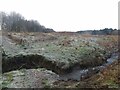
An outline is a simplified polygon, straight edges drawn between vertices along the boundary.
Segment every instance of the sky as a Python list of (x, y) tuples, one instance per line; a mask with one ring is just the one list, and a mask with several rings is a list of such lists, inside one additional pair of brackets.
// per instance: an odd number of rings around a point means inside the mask
[(54, 29), (56, 31), (72, 31), (89, 30), (109, 28), (118, 28), (118, 1), (120, 0), (0, 0), (0, 11), (5, 11), (3, 12), (9, 13), (13, 11), (19, 13), (27, 19), (29, 20), (33, 19), (38, 21), (40, 24), (45, 26), (45, 27)]

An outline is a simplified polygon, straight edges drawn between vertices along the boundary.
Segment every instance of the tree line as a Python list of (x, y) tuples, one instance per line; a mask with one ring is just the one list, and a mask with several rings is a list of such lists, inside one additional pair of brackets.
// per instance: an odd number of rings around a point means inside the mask
[(28, 20), (24, 18), (21, 14), (14, 12), (9, 13), (11, 14), (7, 14), (4, 12), (0, 12), (0, 22), (1, 30), (8, 31), (12, 32), (10, 31), (17, 32), (54, 32), (54, 30), (49, 28), (47, 28), (44, 26), (39, 24), (39, 22), (35, 20)]
[(80, 31), (76, 32), (80, 34), (85, 34), (98, 35), (118, 35), (120, 33), (118, 31), (120, 30), (109, 28), (104, 28), (106, 29), (96, 30), (92, 30)]

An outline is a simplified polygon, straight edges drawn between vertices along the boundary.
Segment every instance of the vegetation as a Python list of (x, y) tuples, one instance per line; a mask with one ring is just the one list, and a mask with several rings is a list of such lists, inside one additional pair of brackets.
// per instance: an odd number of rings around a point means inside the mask
[(106, 90), (110, 88), (114, 89), (117, 88), (115, 89), (119, 90), (120, 86), (120, 77), (119, 79), (120, 75), (119, 77), (120, 74), (118, 68), (119, 70), (118, 66), (119, 68), (120, 63), (116, 62), (113, 63), (113, 64), (109, 66), (105, 69), (98, 73), (94, 75), (89, 78), (82, 81), (78, 81), (80, 82), (72, 80), (66, 81), (56, 81), (54, 84), (54, 88), (93, 88), (102, 90), (101, 89), (101, 88)]
[(98, 35), (118, 35), (119, 34), (117, 29), (107, 28), (99, 30), (89, 30), (83, 31), (79, 31), (76, 33), (85, 34)]
[[(0, 13), (1, 18), (0, 25), (1, 23), (3, 33), (0, 37), (2, 39), (1, 43), (0, 48), (2, 51), (2, 75), (0, 75), (0, 83), (2, 83), (2, 87), (5, 88), (61, 88), (120, 88), (119, 84), (120, 84), (120, 75), (118, 71), (119, 61), (120, 60), (117, 61), (119, 53), (118, 43), (118, 30), (114, 29), (114, 30), (110, 28), (111, 29), (106, 28), (102, 30), (97, 31), (97, 30), (92, 31), (90, 30), (86, 31), (70, 32), (54, 32), (52, 29), (46, 28), (38, 23), (37, 21), (24, 19), (20, 14), (13, 12), (9, 15), (3, 12)], [(45, 33), (47, 32), (53, 32), (51, 33)]]
[(0, 21), (1, 19), (0, 23), (1, 27), (2, 30), (12, 32), (10, 31), (14, 32), (12, 31), (19, 32), (54, 32), (54, 30), (49, 28), (47, 28), (39, 24), (39, 22), (35, 20), (26, 20), (23, 16), (18, 13), (14, 12), (12, 12), (9, 14), (3, 13), (5, 12), (0, 12), (0, 19), (1, 17)]

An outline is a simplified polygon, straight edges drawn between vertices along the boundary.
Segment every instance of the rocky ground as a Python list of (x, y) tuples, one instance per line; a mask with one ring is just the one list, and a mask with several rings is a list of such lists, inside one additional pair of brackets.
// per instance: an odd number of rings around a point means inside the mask
[[(1, 82), (3, 87), (11, 88), (11, 87), (15, 88), (20, 87), (30, 88), (29, 87), (35, 88), (44, 87), (59, 87), (63, 86), (68, 87), (84, 87), (86, 84), (86, 80), (82, 82), (84, 83), (80, 84), (80, 81), (73, 80), (61, 81), (60, 78), (61, 75), (67, 74), (73, 71), (73, 68), (81, 69), (91, 68), (102, 65), (103, 64), (107, 62), (107, 59), (112, 55), (110, 54), (117, 53), (118, 51), (118, 36), (113, 35), (109, 36), (99, 36), (85, 35), (81, 35), (77, 33), (47, 33), (17, 33), (11, 32), (13, 33), (3, 33), (0, 37), (2, 39), (1, 43), (2, 55), (2, 60), (3, 82)], [(95, 77), (95, 80), (93, 79), (96, 83), (98, 78)], [(91, 86), (94, 87), (94, 85), (91, 85), (91, 83), (87, 81), (90, 85)], [(113, 68), (115, 67), (110, 67)], [(68, 84), (70, 85), (65, 85)]]

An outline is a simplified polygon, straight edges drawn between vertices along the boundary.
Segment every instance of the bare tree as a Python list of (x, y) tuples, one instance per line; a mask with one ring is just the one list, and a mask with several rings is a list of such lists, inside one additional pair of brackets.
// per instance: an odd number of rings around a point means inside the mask
[(19, 32), (23, 31), (32, 32), (53, 32), (54, 30), (53, 29), (45, 28), (44, 26), (40, 25), (38, 21), (34, 20), (25, 20), (23, 16), (18, 13), (14, 12), (11, 12), (8, 16), (6, 13), (2, 12), (0, 14), (0, 19), (1, 17), (0, 23), (2, 30), (11, 31)]

